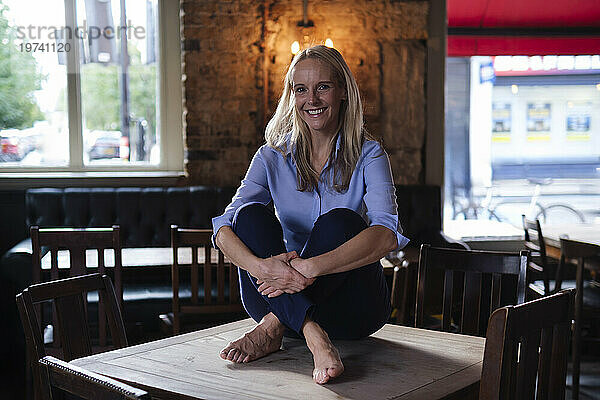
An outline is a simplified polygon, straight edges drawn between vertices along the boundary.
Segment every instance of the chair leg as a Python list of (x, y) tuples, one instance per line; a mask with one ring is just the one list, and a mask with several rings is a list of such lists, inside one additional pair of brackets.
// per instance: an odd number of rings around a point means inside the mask
[(174, 334), (173, 325), (173, 317), (172, 313), (169, 313), (165, 314), (160, 314), (159, 316), (161, 333), (165, 336), (171, 336)]
[(575, 300), (574, 321), (573, 345), (572, 364), (573, 373), (572, 378), (572, 400), (579, 400), (579, 389), (580, 367), (581, 345), (581, 324), (583, 301), (583, 264), (581, 259), (577, 266), (576, 281), (576, 293)]

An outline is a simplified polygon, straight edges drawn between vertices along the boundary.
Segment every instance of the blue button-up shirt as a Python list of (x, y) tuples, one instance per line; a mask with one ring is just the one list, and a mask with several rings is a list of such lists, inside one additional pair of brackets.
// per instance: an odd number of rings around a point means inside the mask
[[(297, 190), (297, 169), (290, 150), (284, 155), (268, 145), (263, 145), (254, 156), (246, 175), (236, 193), (222, 215), (212, 219), (213, 229), (213, 246), (217, 231), (223, 226), (230, 226), (238, 208), (246, 203), (256, 202), (266, 205), (273, 201), (276, 214), (283, 228), (284, 240), (288, 251), (296, 251), (300, 254), (318, 217), (335, 208), (347, 208), (353, 210), (363, 217), (369, 226), (380, 225), (389, 228), (397, 235), (398, 249), (403, 248), (409, 241), (403, 234), (398, 218), (395, 190), (388, 156), (376, 141), (365, 141), (347, 191), (340, 193), (328, 185), (331, 179), (324, 179), (323, 172), (318, 185), (318, 189), (310, 192)], [(338, 135), (335, 151), (339, 151), (340, 141)], [(329, 178), (333, 171), (328, 170)], [(327, 163), (323, 170), (327, 172)]]

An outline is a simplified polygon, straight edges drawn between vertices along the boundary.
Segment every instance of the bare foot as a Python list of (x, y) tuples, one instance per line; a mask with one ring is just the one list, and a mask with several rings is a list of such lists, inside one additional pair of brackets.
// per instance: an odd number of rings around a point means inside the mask
[(285, 328), (273, 313), (268, 313), (263, 319), (255, 328), (245, 334), (240, 338), (232, 342), (220, 352), (220, 357), (224, 359), (237, 363), (244, 363), (252, 361), (265, 356), (280, 349)]
[(307, 320), (303, 327), (303, 332), (306, 338), (308, 346), (313, 355), (314, 362), (313, 379), (317, 384), (323, 384), (343, 373), (344, 369), (339, 353), (330, 340), (327, 334), (318, 324), (313, 321)]

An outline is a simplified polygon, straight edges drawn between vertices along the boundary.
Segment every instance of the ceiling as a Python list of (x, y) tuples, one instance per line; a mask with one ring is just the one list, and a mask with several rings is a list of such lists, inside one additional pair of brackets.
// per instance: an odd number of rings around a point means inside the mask
[(536, 55), (559, 54), (600, 54), (600, 0), (447, 0), (448, 34), (448, 56), (493, 55)]

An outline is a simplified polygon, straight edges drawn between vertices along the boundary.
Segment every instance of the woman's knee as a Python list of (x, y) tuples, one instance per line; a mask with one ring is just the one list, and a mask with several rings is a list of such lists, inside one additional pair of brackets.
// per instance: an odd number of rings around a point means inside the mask
[(277, 232), (281, 231), (281, 226), (274, 214), (266, 205), (254, 202), (255, 203), (248, 203), (239, 207), (234, 216), (233, 220), (232, 229), (239, 236), (240, 233), (249, 229), (255, 233), (256, 229), (262, 228), (265, 229), (273, 229)]
[(337, 236), (352, 237), (354, 236), (367, 227), (366, 223), (362, 217), (359, 214), (352, 210), (347, 208), (335, 208), (320, 216), (315, 223), (313, 229), (326, 230), (329, 234), (333, 234)]
[(264, 220), (266, 217), (267, 219), (271, 216), (268, 214), (272, 213), (267, 207), (261, 203), (252, 202), (243, 205), (239, 207), (234, 215), (233, 222), (234, 226), (248, 222), (255, 222)]
[(267, 257), (285, 252), (285, 245), (283, 241), (283, 231), (281, 225), (272, 211), (265, 205), (258, 203), (249, 203), (240, 207), (236, 212), (233, 221), (232, 228), (234, 232), (255, 255), (259, 257)]
[(349, 209), (341, 208), (336, 208), (320, 216), (315, 223), (308, 240), (302, 252), (301, 257), (307, 258), (322, 254), (338, 247), (352, 238), (366, 228), (366, 223), (357, 213)]

